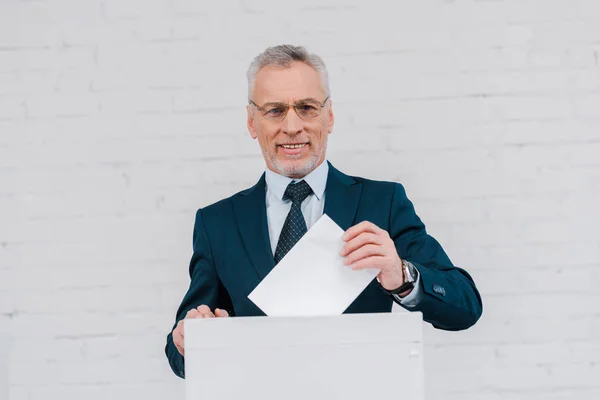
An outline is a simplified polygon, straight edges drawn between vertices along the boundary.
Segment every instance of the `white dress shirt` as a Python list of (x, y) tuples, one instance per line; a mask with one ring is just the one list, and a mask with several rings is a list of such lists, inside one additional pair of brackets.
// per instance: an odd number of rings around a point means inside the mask
[[(291, 200), (283, 200), (284, 193), (288, 185), (292, 182), (297, 180), (276, 173), (267, 168), (265, 173), (266, 189), (266, 207), (268, 227), (271, 248), (274, 255), (283, 226), (291, 208)], [(304, 200), (301, 205), (301, 209), (306, 223), (307, 229), (310, 229), (319, 219), (323, 214), (326, 193), (326, 186), (329, 169), (328, 161), (325, 161), (302, 179), (311, 187), (313, 193)], [(395, 299), (403, 305), (409, 307), (413, 307), (417, 305), (421, 294), (420, 283), (420, 275), (417, 270), (418, 275), (414, 288), (411, 293), (403, 298), (394, 295)]]

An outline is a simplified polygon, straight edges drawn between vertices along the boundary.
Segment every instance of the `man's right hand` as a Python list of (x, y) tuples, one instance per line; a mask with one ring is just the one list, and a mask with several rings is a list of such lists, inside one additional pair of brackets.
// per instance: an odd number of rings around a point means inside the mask
[(182, 356), (184, 356), (184, 320), (187, 319), (205, 318), (226, 317), (230, 317), (227, 311), (222, 309), (216, 308), (214, 314), (207, 305), (202, 305), (194, 309), (189, 310), (186, 315), (184, 319), (179, 321), (176, 326), (174, 330), (172, 335), (175, 346)]

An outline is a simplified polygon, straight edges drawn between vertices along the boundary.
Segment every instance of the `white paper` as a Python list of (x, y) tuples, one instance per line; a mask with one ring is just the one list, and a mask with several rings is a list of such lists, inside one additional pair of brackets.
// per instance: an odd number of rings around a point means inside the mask
[(295, 245), (252, 292), (248, 297), (268, 316), (302, 316), (341, 315), (347, 308), (379, 273), (379, 269), (368, 269), (355, 271), (344, 264), (344, 258), (339, 255), (345, 243), (342, 239), (344, 231), (325, 213)]

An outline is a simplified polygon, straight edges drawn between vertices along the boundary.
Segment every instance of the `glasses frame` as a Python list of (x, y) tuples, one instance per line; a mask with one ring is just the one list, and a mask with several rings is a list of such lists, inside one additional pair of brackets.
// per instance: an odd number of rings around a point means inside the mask
[[(315, 99), (320, 106), (319, 110), (318, 108), (319, 113), (313, 117), (302, 117), (298, 112), (296, 107), (303, 104), (301, 101), (295, 104), (281, 103), (277, 102), (269, 103), (264, 104), (262, 107), (257, 105), (253, 100), (249, 99), (249, 104), (255, 107), (259, 112), (260, 110), (262, 117), (270, 121), (274, 121), (281, 122), (286, 118), (290, 108), (293, 108), (298, 117), (302, 119), (310, 119), (318, 117), (327, 103), (331, 96), (327, 96), (324, 101), (320, 103)], [(281, 118), (271, 119), (265, 116), (266, 111), (264, 107), (269, 104), (275, 104), (287, 107)]]

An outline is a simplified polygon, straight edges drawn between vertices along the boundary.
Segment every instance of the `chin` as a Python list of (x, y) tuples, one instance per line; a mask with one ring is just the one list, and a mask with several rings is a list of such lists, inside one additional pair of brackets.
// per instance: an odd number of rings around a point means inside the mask
[(316, 158), (310, 158), (302, 160), (288, 160), (290, 159), (284, 161), (276, 160), (272, 164), (275, 171), (281, 175), (286, 176), (292, 178), (299, 178), (303, 177), (307, 175), (313, 170), (317, 167), (318, 161)]

